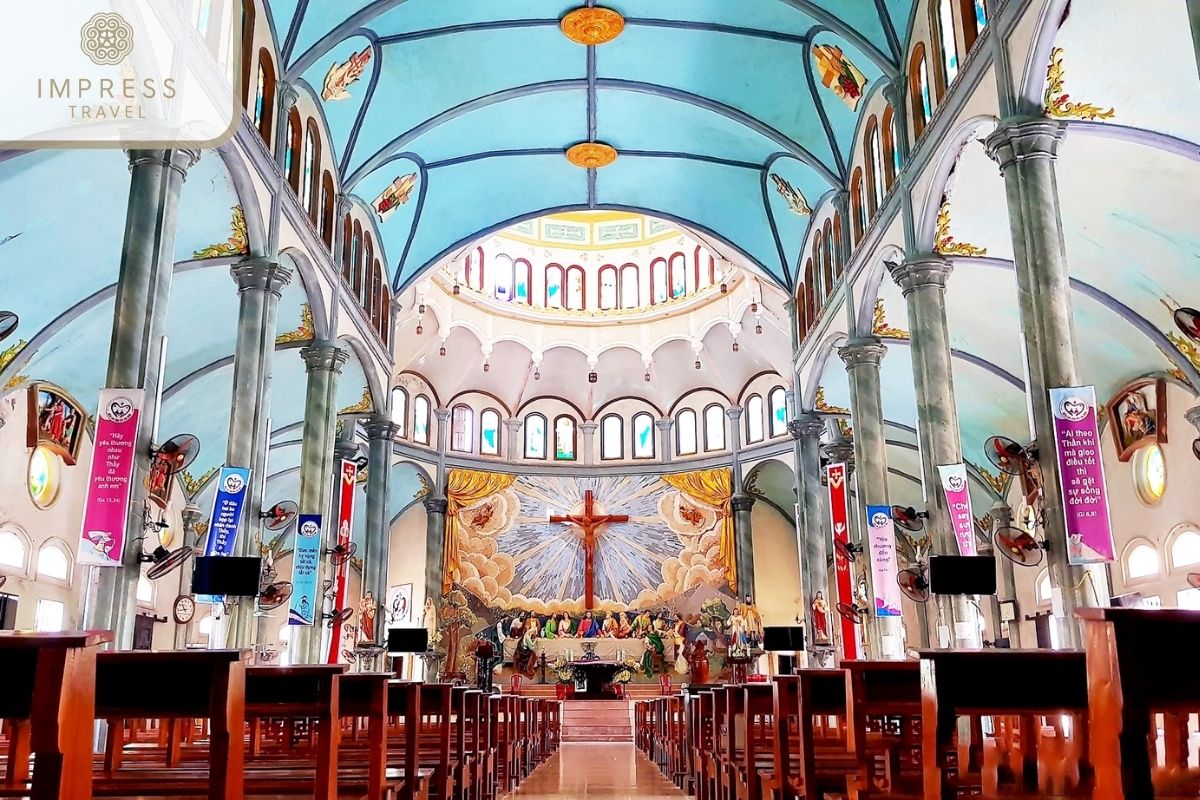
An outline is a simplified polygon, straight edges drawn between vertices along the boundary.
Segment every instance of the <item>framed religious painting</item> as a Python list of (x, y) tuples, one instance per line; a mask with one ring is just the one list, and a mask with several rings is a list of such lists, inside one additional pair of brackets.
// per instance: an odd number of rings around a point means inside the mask
[(75, 465), (86, 420), (85, 411), (60, 388), (48, 383), (34, 383), (28, 389), (28, 402), (27, 446), (31, 448), (43, 446), (60, 456), (66, 465)]
[(1152, 444), (1165, 444), (1167, 440), (1167, 418), (1166, 381), (1162, 378), (1144, 378), (1129, 383), (1116, 393), (1106, 406), (1108, 423), (1119, 458), (1122, 462), (1128, 461), (1139, 448)]

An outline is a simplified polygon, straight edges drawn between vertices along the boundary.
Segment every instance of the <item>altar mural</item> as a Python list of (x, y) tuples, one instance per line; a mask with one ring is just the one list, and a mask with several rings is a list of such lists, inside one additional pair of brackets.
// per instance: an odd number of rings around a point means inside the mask
[(634, 610), (675, 608), (681, 598), (703, 588), (706, 598), (716, 593), (732, 594), (736, 574), (728, 470), (709, 470), (678, 475), (587, 478), (500, 475), (453, 469), (449, 477), (444, 589), (458, 585), (489, 609), (545, 614)]

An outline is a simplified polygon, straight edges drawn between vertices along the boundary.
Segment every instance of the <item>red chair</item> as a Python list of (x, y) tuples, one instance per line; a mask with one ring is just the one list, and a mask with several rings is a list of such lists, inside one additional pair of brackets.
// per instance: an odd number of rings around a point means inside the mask
[(512, 676), (510, 682), (510, 693), (516, 696), (520, 696), (522, 687), (522, 678), (524, 677), (518, 674)]
[(660, 691), (663, 696), (669, 696), (673, 694), (672, 679), (669, 674), (664, 674), (660, 676)]

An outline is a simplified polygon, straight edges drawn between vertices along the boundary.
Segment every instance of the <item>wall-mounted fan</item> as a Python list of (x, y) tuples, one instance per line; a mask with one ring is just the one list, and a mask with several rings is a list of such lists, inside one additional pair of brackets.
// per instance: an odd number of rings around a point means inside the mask
[(850, 562), (854, 562), (858, 554), (863, 552), (864, 548), (859, 544), (844, 542), (840, 540), (834, 540), (834, 547), (836, 555), (842, 559)]
[(277, 532), (286, 529), (296, 517), (298, 513), (298, 505), (293, 501), (281, 501), (270, 508), (261, 512), (260, 517), (265, 521), (265, 526), (268, 531)]
[(260, 611), (266, 612), (277, 608), (284, 604), (292, 595), (293, 587), (291, 583), (286, 581), (268, 583), (259, 594), (258, 605)]
[(897, 583), (903, 594), (911, 600), (918, 603), (925, 603), (930, 599), (929, 583), (924, 565), (918, 567), (902, 570), (897, 574)]
[(891, 514), (895, 525), (903, 530), (913, 533), (918, 533), (924, 530), (924, 520), (929, 517), (928, 512), (918, 511), (914, 508), (896, 505), (891, 507)]
[(15, 312), (9, 311), (0, 311), (0, 341), (4, 340), (15, 331), (19, 323), (19, 317)]
[(150, 464), (145, 480), (147, 499), (161, 508), (166, 508), (170, 501), (174, 476), (188, 468), (199, 454), (200, 444), (199, 438), (191, 434), (181, 434), (171, 438), (162, 444), (150, 449)]
[(1190, 586), (1194, 588), (1200, 589), (1200, 572), (1195, 573), (1190, 573), (1185, 577)]
[(355, 543), (350, 542), (345, 544), (339, 544), (333, 548), (325, 550), (324, 554), (330, 557), (330, 561), (334, 566), (339, 566), (345, 563), (356, 554), (357, 547)]
[(1003, 436), (992, 436), (984, 442), (984, 450), (989, 463), (1003, 474), (1020, 477), (1023, 493), (1028, 503), (1035, 504), (1041, 493), (1042, 483), (1036, 444), (1024, 446), (1013, 440)]
[(348, 607), (340, 610), (336, 610), (323, 616), (327, 623), (327, 627), (332, 628), (339, 624), (343, 623), (353, 615), (353, 609)]
[(1176, 325), (1183, 334), (1194, 342), (1200, 343), (1200, 311), (1189, 307), (1180, 307), (1174, 313), (1173, 318)]
[(1044, 557), (1046, 546), (1045, 542), (1040, 542), (1027, 532), (1011, 526), (1007, 526), (997, 531), (993, 538), (994, 548), (1014, 563), (1022, 566), (1033, 567), (1041, 563)]
[(861, 606), (845, 603), (837, 603), (835, 606), (837, 613), (843, 618), (855, 624), (861, 624), (865, 615), (868, 610), (865, 606)]
[(180, 566), (195, 554), (194, 548), (186, 546), (180, 547), (170, 551), (159, 545), (150, 554), (142, 553), (138, 555), (138, 562), (153, 563), (153, 566), (148, 569), (146, 574), (149, 579), (156, 580), (170, 573)]

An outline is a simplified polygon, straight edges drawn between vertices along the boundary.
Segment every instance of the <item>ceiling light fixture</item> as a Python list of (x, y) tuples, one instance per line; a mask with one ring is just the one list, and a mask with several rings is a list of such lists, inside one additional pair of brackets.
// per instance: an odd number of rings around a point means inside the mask
[(594, 371), (588, 373), (588, 382), (594, 384), (598, 382), (598, 374)]
[(702, 364), (700, 360), (698, 358), (695, 362), (694, 366), (696, 370), (700, 370), (702, 368)]
[(735, 339), (732, 343), (732, 352), (739, 352), (740, 348), (739, 344)]
[(415, 331), (418, 336), (423, 335), (423, 326), (419, 320)]
[(645, 383), (646, 382), (650, 382), (651, 380), (651, 375), (650, 371), (647, 371), (644, 376)]
[(483, 364), (483, 370), (485, 373), (490, 371), (490, 364), (486, 359)]
[(439, 351), (439, 356), (444, 357), (446, 356), (447, 350), (444, 344), (440, 346)]

